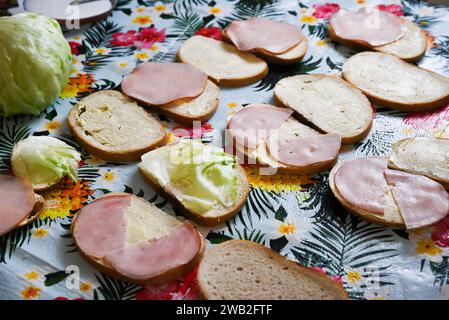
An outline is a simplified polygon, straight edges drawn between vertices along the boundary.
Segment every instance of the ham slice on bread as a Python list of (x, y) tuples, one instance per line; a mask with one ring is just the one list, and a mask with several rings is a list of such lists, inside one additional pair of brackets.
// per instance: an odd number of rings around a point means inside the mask
[(34, 193), (32, 184), (23, 179), (15, 176), (5, 175), (1, 174), (0, 177), (0, 200), (1, 204), (0, 213), (0, 237), (14, 229), (22, 226), (32, 221), (38, 217), (41, 210), (43, 208), (44, 202), (42, 197)]
[(159, 283), (173, 280), (191, 270), (201, 259), (204, 249), (203, 239), (188, 221), (182, 223), (176, 219), (166, 214), (152, 204), (143, 199), (130, 194), (122, 193), (112, 193), (95, 200), (81, 209), (72, 223), (72, 233), (79, 251), (87, 260), (101, 271), (118, 279), (143, 285)]
[(303, 174), (310, 174), (325, 170), (332, 166), (335, 162), (341, 146), (341, 137), (337, 134), (321, 134), (315, 130), (299, 122), (291, 116), (293, 110), (286, 108), (281, 108), (265, 104), (250, 104), (232, 115), (228, 122), (227, 129), (237, 150), (237, 156), (246, 156), (248, 164), (257, 164), (278, 170), (282, 173)]
[(231, 22), (228, 27), (224, 30), (223, 34), (226, 39), (234, 44), (240, 51), (249, 51), (253, 52), (269, 62), (281, 64), (292, 64), (297, 62), (303, 58), (307, 50), (307, 40), (302, 33), (300, 27), (286, 23), (259, 17), (255, 17), (247, 20)]
[(369, 221), (389, 226), (410, 229), (421, 228), (432, 224), (440, 220), (449, 214), (449, 195), (441, 184), (423, 176), (387, 168), (388, 158), (367, 157), (346, 161), (334, 167), (329, 176), (329, 182), (332, 192), (342, 205), (351, 213), (359, 216)]
[(398, 17), (391, 13), (373, 8), (362, 8), (356, 11), (341, 10), (333, 15), (330, 21), (328, 30), (330, 38), (337, 42), (358, 48), (388, 53), (396, 56), (407, 61), (415, 61), (420, 59), (425, 53), (427, 46), (426, 36), (416, 24), (407, 19)]

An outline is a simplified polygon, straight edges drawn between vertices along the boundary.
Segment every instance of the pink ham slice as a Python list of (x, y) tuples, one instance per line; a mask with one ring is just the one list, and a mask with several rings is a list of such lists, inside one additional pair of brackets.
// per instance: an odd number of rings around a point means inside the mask
[(386, 201), (385, 194), (388, 188), (384, 175), (388, 162), (387, 158), (359, 158), (353, 160), (347, 161), (340, 166), (335, 174), (334, 181), (340, 195), (348, 202), (357, 207), (379, 215), (383, 215), (385, 210)]
[(449, 214), (449, 196), (444, 187), (440, 184), (424, 176), (389, 169), (384, 172), (387, 183), (392, 186), (392, 190), (394, 198), (398, 206), (405, 223), (407, 229), (413, 229), (427, 226), (439, 221)]
[(331, 26), (338, 37), (351, 40), (359, 40), (367, 43), (372, 46), (381, 46), (399, 40), (404, 34), (402, 27), (402, 19), (391, 13), (371, 8), (362, 8), (357, 11), (353, 11), (341, 10), (335, 14), (333, 16), (330, 21)]
[(32, 212), (35, 199), (32, 185), (21, 178), (7, 175), (0, 175), (0, 236), (12, 230)]
[(289, 166), (304, 167), (320, 163), (334, 160), (338, 155), (341, 145), (341, 135), (333, 133), (331, 134), (317, 135), (309, 137), (298, 138), (286, 141), (280, 141), (271, 137), (268, 140), (267, 146), (270, 154), (280, 162)]
[(123, 247), (106, 255), (105, 258), (118, 272), (130, 278), (137, 279), (146, 279), (157, 275), (176, 267), (187, 264), (193, 260), (200, 250), (201, 242), (197, 233), (190, 223), (184, 222), (167, 235), (157, 239), (147, 242), (141, 242), (134, 245)]
[(162, 105), (183, 98), (194, 98), (199, 96), (204, 92), (207, 82), (207, 75), (203, 72), (190, 64), (182, 63), (170, 63), (148, 62), (141, 64), (128, 75), (124, 77), (121, 86), (123, 92), (127, 95), (135, 99), (151, 105)]
[(126, 241), (127, 223), (125, 216), (125, 210), (131, 204), (132, 195), (112, 195), (97, 199), (84, 207), (79, 211), (74, 232), (74, 236), (79, 247), (87, 254), (96, 258), (101, 258), (106, 254), (112, 251), (117, 250), (123, 247)]
[(280, 108), (266, 104), (252, 104), (235, 113), (229, 122), (228, 127), (232, 136), (237, 143), (248, 148), (255, 148), (267, 139), (271, 130), (277, 129), (292, 115), (293, 110), (285, 108)]
[(229, 38), (239, 50), (246, 51), (256, 49), (262, 49), (274, 54), (280, 54), (285, 52), (297, 45), (302, 41), (302, 33), (300, 28), (296, 26), (263, 18), (252, 18), (252, 19), (241, 21), (233, 21), (226, 30), (226, 33)]

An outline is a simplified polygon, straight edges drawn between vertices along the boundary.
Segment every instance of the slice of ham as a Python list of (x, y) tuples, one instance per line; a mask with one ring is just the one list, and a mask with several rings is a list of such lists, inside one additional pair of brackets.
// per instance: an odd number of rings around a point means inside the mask
[(275, 134), (268, 139), (267, 148), (271, 155), (280, 162), (289, 166), (304, 167), (334, 160), (338, 155), (341, 145), (341, 135), (335, 133), (318, 135), (293, 139), (286, 141), (278, 140)]
[(235, 113), (230, 120), (228, 126), (230, 132), (236, 143), (250, 149), (255, 148), (261, 143), (266, 141), (272, 130), (278, 129), (293, 113), (293, 109), (281, 108), (266, 104), (252, 104)]
[(444, 187), (439, 183), (424, 176), (404, 172), (396, 170), (387, 169), (384, 173), (387, 183), (392, 186), (392, 190), (394, 198), (398, 206), (405, 223), (407, 229), (413, 229), (427, 226), (439, 221), (449, 214), (449, 196)]
[(178, 226), (166, 236), (146, 242), (140, 242), (134, 245), (123, 247), (106, 255), (105, 260), (109, 262), (115, 270), (130, 278), (137, 279), (146, 279), (158, 275), (171, 269), (191, 262), (196, 256), (201, 248), (201, 241), (198, 234), (189, 222), (185, 222)]
[(31, 184), (21, 178), (7, 175), (0, 175), (0, 236), (14, 229), (21, 222), (28, 217), (28, 216), (33, 210), (35, 198), (33, 189)]
[(207, 75), (203, 72), (190, 64), (184, 63), (173, 63), (147, 62), (139, 65), (128, 75), (124, 77), (121, 86), (122, 90), (126, 95), (150, 105), (162, 105), (179, 99), (188, 98), (194, 98), (199, 96), (204, 92), (207, 82)]
[(330, 23), (336, 35), (341, 38), (345, 39), (362, 41), (367, 43), (372, 46), (381, 46), (399, 40), (404, 34), (402, 26), (403, 22), (402, 19), (391, 13), (372, 8), (362, 8), (357, 11), (353, 11), (341, 10), (332, 16)]
[(388, 159), (384, 158), (358, 158), (343, 163), (338, 169), (335, 174), (334, 181), (340, 195), (351, 204), (357, 207), (368, 211), (374, 214), (383, 215), (385, 210), (386, 200), (385, 196), (388, 188), (384, 175), (385, 170), (387, 169)]
[(82, 251), (90, 256), (97, 258), (101, 258), (108, 253), (112, 251), (117, 250), (123, 247), (125, 243), (127, 234), (127, 222), (125, 216), (125, 209), (131, 205), (132, 195), (110, 195), (95, 200), (84, 207), (79, 211), (73, 235)]
[(275, 21), (263, 18), (256, 17), (248, 20), (240, 21), (234, 21), (226, 28), (226, 34), (236, 47), (242, 51), (246, 51), (256, 49), (262, 49), (274, 54), (281, 54), (298, 45), (302, 40), (302, 33), (299, 27), (287, 23)]

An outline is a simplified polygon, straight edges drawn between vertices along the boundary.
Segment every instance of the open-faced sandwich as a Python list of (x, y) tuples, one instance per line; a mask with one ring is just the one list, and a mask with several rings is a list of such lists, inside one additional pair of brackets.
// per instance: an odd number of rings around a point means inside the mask
[(223, 32), (224, 38), (233, 43), (240, 51), (247, 51), (252, 52), (259, 56), (268, 62), (287, 65), (299, 62), (305, 56), (308, 46), (307, 39), (302, 33), (300, 27), (283, 22), (276, 21), (260, 17), (255, 17), (250, 19), (242, 21), (232, 21)]
[(188, 63), (193, 65), (207, 74), (210, 79), (220, 86), (242, 86), (253, 83), (263, 78), (268, 73), (268, 67), (265, 61), (250, 52), (243, 52), (239, 50), (231, 44), (221, 41), (206, 37), (195, 35), (184, 42), (179, 49), (177, 56), (179, 61)]
[(379, 157), (368, 157), (349, 160), (335, 166), (329, 176), (329, 184), (334, 195), (349, 212), (369, 221), (385, 225), (407, 229), (414, 229), (428, 226), (442, 219), (449, 214), (449, 196), (443, 185), (425, 176), (388, 168), (388, 159)]
[(200, 296), (205, 299), (216, 300), (278, 300), (282, 299), (315, 300), (348, 300), (348, 294), (340, 285), (323, 274), (301, 266), (295, 262), (287, 259), (276, 252), (262, 245), (250, 241), (240, 240), (231, 240), (215, 246), (208, 250), (200, 264), (198, 272), (198, 281)]
[(194, 140), (182, 140), (177, 143), (165, 146), (142, 155), (142, 161), (139, 165), (140, 170), (152, 187), (170, 200), (174, 206), (191, 219), (203, 225), (213, 226), (222, 223), (237, 214), (243, 205), (249, 193), (249, 186), (244, 169), (237, 163), (237, 159), (233, 156), (225, 153), (223, 149), (210, 145), (206, 145)]
[(1, 174), (0, 177), (0, 200), (1, 204), (0, 213), (0, 236), (1, 236), (15, 229), (25, 225), (37, 218), (44, 205), (44, 198), (34, 192), (32, 184), (20, 177)]
[(189, 272), (201, 259), (204, 249), (204, 240), (189, 221), (181, 222), (166, 214), (151, 203), (139, 197), (124, 193), (112, 193), (95, 200), (82, 208), (78, 213), (72, 223), (72, 234), (80, 254), (90, 263), (99, 270), (104, 273), (122, 280), (143, 285), (160, 283), (173, 280)]
[(419, 111), (441, 107), (449, 102), (449, 78), (406, 62), (394, 56), (388, 54), (376, 52), (361, 52), (351, 57), (344, 63), (343, 70), (343, 78), (354, 86), (362, 91), (375, 104), (386, 106), (405, 111)]
[(391, 13), (373, 8), (362, 8), (357, 11), (340, 10), (331, 17), (328, 30), (329, 37), (335, 41), (358, 48), (372, 50), (394, 55), (401, 59), (408, 61), (415, 61), (420, 59), (425, 53), (427, 46), (426, 36), (416, 24), (405, 18), (399, 17)]
[(112, 90), (104, 90), (93, 93), (79, 101), (70, 111), (68, 117), (68, 125), (75, 138), (83, 148), (96, 157), (111, 161), (138, 161), (141, 155), (153, 149), (166, 144), (166, 134), (159, 121), (153, 114), (139, 106), (135, 101), (120, 92)]
[(157, 108), (159, 112), (163, 113), (179, 122), (190, 124), (194, 121), (205, 121), (212, 117), (216, 111), (219, 103), (220, 90), (218, 86), (208, 79), (206, 74), (194, 66), (186, 63), (176, 63), (147, 62), (138, 65), (131, 73), (124, 77), (121, 86), (122, 91), (130, 97), (151, 108)]
[(227, 127), (237, 154), (240, 158), (247, 157), (247, 164), (257, 164), (271, 168), (281, 173), (304, 174), (311, 174), (328, 169), (333, 166), (337, 159), (341, 144), (341, 136), (336, 133), (323, 134), (299, 122), (292, 117), (293, 109), (281, 108), (266, 104), (251, 104), (231, 115)]

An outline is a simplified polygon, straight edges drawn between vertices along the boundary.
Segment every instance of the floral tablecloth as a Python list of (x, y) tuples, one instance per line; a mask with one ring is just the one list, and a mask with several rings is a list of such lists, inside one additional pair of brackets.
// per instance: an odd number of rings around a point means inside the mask
[[(449, 8), (431, 7), (424, 1), (409, 0), (399, 1), (347, 0), (328, 3), (324, 1), (257, 0), (180, 0), (176, 1), (120, 0), (111, 16), (97, 23), (65, 34), (73, 52), (73, 68), (71, 78), (57, 101), (38, 117), (22, 116), (8, 119), (0, 118), (0, 172), (10, 173), (9, 158), (13, 144), (29, 135), (49, 135), (57, 137), (78, 148), (83, 156), (77, 183), (67, 179), (55, 189), (44, 193), (46, 208), (37, 221), (0, 238), (0, 299), (196, 299), (195, 270), (183, 278), (162, 286), (141, 287), (116, 280), (93, 269), (78, 255), (70, 231), (70, 223), (77, 211), (93, 199), (111, 191), (123, 191), (136, 194), (154, 203), (167, 213), (176, 214), (168, 202), (157, 194), (142, 180), (135, 163), (123, 164), (106, 162), (90, 155), (79, 147), (68, 131), (66, 118), (69, 110), (81, 98), (97, 90), (117, 88), (123, 76), (128, 73), (141, 61), (173, 61), (180, 43), (195, 33), (220, 39), (222, 30), (231, 20), (263, 16), (301, 26), (309, 41), (310, 47), (303, 61), (293, 66), (271, 66), (267, 76), (255, 84), (240, 88), (222, 88), (219, 109), (215, 116), (196, 130), (179, 125), (160, 115), (170, 141), (191, 137), (202, 138), (204, 142), (220, 144), (226, 117), (245, 104), (257, 102), (272, 103), (272, 90), (276, 82), (283, 77), (307, 73), (339, 73), (345, 59), (355, 53), (351, 49), (331, 42), (327, 37), (328, 17), (339, 8), (378, 7), (416, 22), (427, 33), (428, 51), (418, 65), (449, 76)], [(261, 243), (300, 263), (325, 274), (343, 285), (353, 299), (449, 299), (449, 218), (428, 229), (409, 232), (375, 225), (349, 215), (341, 208), (332, 196), (327, 183), (328, 173), (322, 173), (312, 176), (282, 175), (260, 176), (257, 170), (247, 168), (251, 187), (250, 195), (244, 207), (236, 217), (218, 228), (198, 227), (210, 246), (233, 238), (250, 240)], [(366, 139), (352, 147), (346, 147), (339, 160), (357, 157), (388, 154), (394, 141), (409, 136), (449, 136), (449, 105), (436, 111), (408, 115), (398, 111), (378, 107), (372, 131)], [(183, 137), (172, 130), (180, 127), (185, 128)]]

